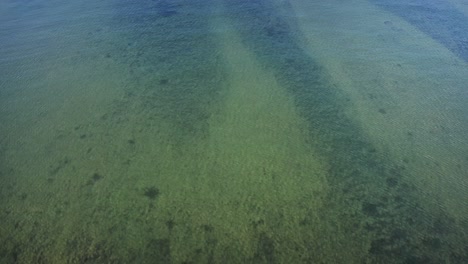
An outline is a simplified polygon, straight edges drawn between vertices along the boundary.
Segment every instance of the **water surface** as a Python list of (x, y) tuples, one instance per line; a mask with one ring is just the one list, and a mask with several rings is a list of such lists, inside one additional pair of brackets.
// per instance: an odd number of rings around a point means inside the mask
[(111, 0), (74, 3), (33, 0), (29, 1), (5, 1), (0, 6), (0, 222), (0, 263), (466, 263), (468, 259), (468, 127), (467, 93), (468, 8), (462, 0), (418, 1), (355, 0), (345, 3), (341, 1), (272, 0), (128, 1)]

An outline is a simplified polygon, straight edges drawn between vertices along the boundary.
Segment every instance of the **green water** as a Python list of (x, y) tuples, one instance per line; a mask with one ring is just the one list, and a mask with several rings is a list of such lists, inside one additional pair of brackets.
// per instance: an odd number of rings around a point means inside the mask
[(467, 33), (468, 9), (463, 0), (441, 0), (425, 4), (421, 1), (385, 1), (229, 0), (83, 1), (76, 3), (34, 0), (1, 2), (0, 12), (0, 263), (468, 263), (468, 100)]

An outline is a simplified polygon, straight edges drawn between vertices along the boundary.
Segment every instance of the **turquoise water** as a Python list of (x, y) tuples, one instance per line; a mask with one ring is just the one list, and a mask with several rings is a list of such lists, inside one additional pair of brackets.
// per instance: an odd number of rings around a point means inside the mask
[(78, 3), (33, 0), (27, 1), (5, 1), (0, 4), (0, 237), (0, 263), (468, 263), (468, 89), (468, 5), (462, 0), (418, 1), (355, 0), (351, 1), (263, 0), (229, 0), (82, 1)]

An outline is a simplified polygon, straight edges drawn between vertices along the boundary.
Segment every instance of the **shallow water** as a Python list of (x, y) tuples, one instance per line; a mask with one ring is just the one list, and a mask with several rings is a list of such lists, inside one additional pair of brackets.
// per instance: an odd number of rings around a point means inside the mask
[(468, 123), (468, 64), (468, 6), (461, 0), (416, 1), (358, 0), (349, 1), (265, 0), (138, 1), (134, 3), (119, 0), (64, 2), (32, 0), (28, 1), (4, 1), (0, 6), (0, 165), (0, 263), (468, 263)]

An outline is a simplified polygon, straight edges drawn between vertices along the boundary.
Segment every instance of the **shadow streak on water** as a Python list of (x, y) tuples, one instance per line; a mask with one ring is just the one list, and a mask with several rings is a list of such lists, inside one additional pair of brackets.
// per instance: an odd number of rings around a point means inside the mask
[[(274, 73), (279, 83), (288, 90), (294, 98), (300, 112), (310, 125), (310, 142), (328, 161), (331, 166), (328, 177), (333, 189), (328, 198), (328, 207), (322, 214), (323, 221), (340, 222), (345, 226), (345, 237), (350, 240), (362, 240), (363, 235), (369, 239), (368, 255), (362, 260), (378, 263), (461, 263), (468, 253), (459, 242), (467, 239), (457, 233), (457, 224), (442, 211), (428, 212), (429, 208), (423, 208), (419, 200), (416, 187), (405, 181), (405, 166), (389, 160), (384, 160), (362, 133), (359, 127), (347, 118), (344, 111), (346, 100), (329, 81), (325, 72), (316, 62), (301, 49), (295, 34), (300, 34), (293, 22), (285, 20), (281, 12), (291, 12), (286, 3), (276, 7), (268, 0), (251, 1), (245, 0), (236, 1), (225, 1), (226, 9), (230, 11), (230, 16), (241, 33), (244, 43), (266, 67)], [(335, 245), (336, 252), (342, 251), (339, 245)], [(320, 249), (309, 247), (309, 253)], [(313, 261), (322, 261), (311, 256)], [(313, 243), (311, 240), (308, 246), (312, 247)]]
[(182, 0), (172, 1), (159, 0), (157, 1), (144, 1), (132, 2), (122, 1), (118, 6), (119, 14), (115, 17), (117, 29), (127, 43), (121, 44), (121, 53), (116, 57), (124, 64), (130, 66), (129, 71), (132, 79), (127, 94), (126, 99), (139, 103), (148, 115), (156, 116), (171, 124), (174, 128), (173, 139), (177, 141), (184, 138), (189, 140), (196, 135), (206, 136), (207, 130), (207, 121), (212, 111), (211, 106), (219, 100), (221, 84), (224, 77), (218, 54), (215, 38), (215, 34), (209, 31), (210, 21), (209, 17), (211, 9), (210, 1), (187, 2)]

